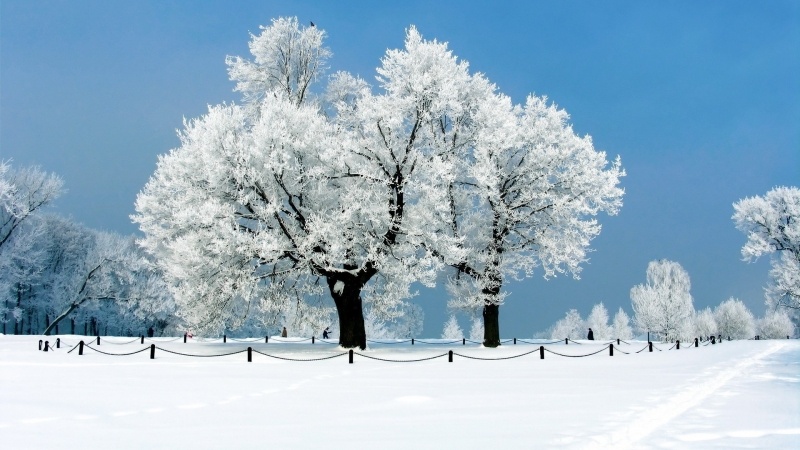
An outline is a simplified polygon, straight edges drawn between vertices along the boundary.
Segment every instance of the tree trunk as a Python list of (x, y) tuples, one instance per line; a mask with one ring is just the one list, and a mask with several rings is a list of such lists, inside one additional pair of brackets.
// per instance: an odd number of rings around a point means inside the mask
[[(44, 332), (44, 335), (49, 335), (52, 329), (57, 327), (58, 323), (67, 316), (79, 306), (79, 303), (73, 303), (69, 308), (53, 320), (49, 325)], [(73, 323), (73, 335), (74, 333), (74, 321)]]
[(350, 276), (335, 278), (329, 276), (327, 279), (331, 295), (336, 306), (339, 320), (339, 345), (344, 348), (359, 348), (362, 350), (366, 349), (366, 337), (362, 305), (362, 300), (360, 296), (361, 290), (363, 286), (356, 277)]
[(494, 348), (500, 346), (499, 321), (499, 305), (493, 304), (488, 304), (483, 307), (484, 330), (484, 339), (483, 346)]

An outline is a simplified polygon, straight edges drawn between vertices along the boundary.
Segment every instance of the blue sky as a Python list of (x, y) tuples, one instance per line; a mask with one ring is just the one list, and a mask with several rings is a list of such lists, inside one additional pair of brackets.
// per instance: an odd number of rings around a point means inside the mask
[[(800, 2), (689, 1), (655, 2), (518, 1), (497, 5), (468, 1), (336, 2), (246, 1), (50, 1), (4, 0), (0, 4), (0, 158), (19, 166), (36, 164), (63, 177), (68, 191), (52, 209), (91, 227), (128, 234), (139, 232), (129, 219), (135, 197), (154, 170), (157, 156), (178, 145), (175, 133), (184, 119), (204, 114), (208, 105), (239, 100), (226, 74), (225, 55), (247, 56), (248, 35), (277, 16), (297, 16), (302, 23), (313, 21), (330, 34), (327, 43), (334, 53), (330, 71), (347, 70), (372, 80), (384, 50), (402, 46), (405, 28), (414, 23), (425, 37), (449, 42), (452, 50), (519, 103), (531, 92), (546, 96), (570, 113), (576, 132), (593, 136), (596, 147), (621, 158), (626, 169), (624, 206), (617, 217), (600, 216), (603, 229), (580, 281), (562, 277), (547, 282), (539, 277), (507, 285), (511, 295), (501, 310), (501, 335), (529, 337), (576, 307), (585, 317), (593, 304), (603, 301), (612, 314), (621, 306), (630, 312), (629, 288), (644, 281), (647, 262), (662, 257), (680, 262), (691, 276), (696, 308), (712, 306), (732, 296), (744, 300), (757, 316), (763, 314), (763, 289), (769, 268), (766, 258), (752, 265), (741, 261), (739, 251), (746, 238), (731, 223), (732, 203), (746, 196), (762, 195), (776, 185), (800, 185)], [(426, 310), (425, 335), (438, 335), (446, 316), (444, 293), (423, 290), (418, 301)]]

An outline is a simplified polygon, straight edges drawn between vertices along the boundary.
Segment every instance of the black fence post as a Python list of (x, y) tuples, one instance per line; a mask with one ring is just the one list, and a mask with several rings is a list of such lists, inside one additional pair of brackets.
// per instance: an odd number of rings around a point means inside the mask
[[(465, 344), (466, 339), (464, 338), (462, 338), (462, 345), (466, 345)], [(788, 335), (787, 338), (788, 340)]]
[(227, 341), (227, 336), (225, 335), (223, 335), (223, 343), (226, 343)]
[(718, 340), (717, 338), (718, 342), (722, 343), (721, 342), (722, 340), (722, 336), (720, 333), (718, 336)]
[(38, 350), (41, 351), (42, 351), (43, 345), (43, 340), (40, 339), (39, 342)]
[(449, 350), (448, 357), (449, 362), (452, 363), (453, 361), (453, 351), (451, 350)]
[(694, 345), (695, 343), (695, 347), (699, 347), (699, 343), (698, 338), (695, 338)]
[(183, 343), (187, 343), (187, 333), (184, 333), (183, 339)]
[(621, 339), (617, 338), (617, 344), (620, 345), (620, 340)]
[(711, 343), (713, 346), (716, 342), (715, 336), (711, 336)]
[(97, 339), (97, 345), (100, 345), (100, 337), (98, 334)]
[(676, 349), (679, 350), (680, 348), (680, 341), (678, 340), (676, 340)]
[(569, 345), (568, 344), (569, 339), (567, 338), (565, 338), (565, 345)]
[(150, 351), (150, 358), (151, 360), (154, 359), (155, 355), (155, 344), (151, 344)]
[(141, 335), (141, 344), (144, 344), (144, 335)]
[(265, 343), (268, 343), (268, 336), (269, 335), (265, 336)]
[(315, 345), (315, 338), (313, 335), (311, 339), (313, 345), (314, 343)]
[(49, 345), (49, 341), (45, 341), (44, 343), (44, 347), (43, 351), (46, 352), (50, 350)]
[(79, 343), (79, 355), (83, 355), (83, 352), (84, 342), (82, 339)]
[(411, 340), (411, 344), (414, 345), (414, 343), (415, 339), (413, 337)]
[(353, 358), (354, 352), (351, 348), (349, 351), (349, 364), (353, 364)]
[(56, 348), (60, 348), (60, 338), (57, 338), (56, 341)]
[(517, 341), (517, 339), (515, 338), (513, 338), (513, 344), (516, 345)]
[(731, 341), (731, 337), (729, 335), (728, 337), (728, 341)]
[(651, 340), (649, 343), (648, 341), (649, 352), (653, 352), (653, 344)]
[(614, 347), (612, 342), (609, 346), (610, 354), (609, 352), (610, 356), (614, 356)]
[(248, 347), (247, 350), (247, 357), (248, 362), (252, 362), (252, 347)]
[(540, 351), (540, 359), (544, 359), (544, 346), (540, 346), (539, 353)]

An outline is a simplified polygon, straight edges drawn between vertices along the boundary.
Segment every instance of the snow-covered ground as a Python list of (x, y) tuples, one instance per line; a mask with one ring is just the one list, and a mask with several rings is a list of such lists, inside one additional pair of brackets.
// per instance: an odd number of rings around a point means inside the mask
[[(668, 350), (669, 345), (657, 344), (662, 351), (634, 353), (648, 344), (638, 341), (618, 346), (612, 358), (604, 343), (551, 344), (541, 361), (537, 345), (509, 342), (495, 350), (468, 344), (373, 344), (364, 354), (374, 358), (403, 360), (442, 356), (422, 362), (385, 362), (356, 355), (351, 365), (346, 355), (315, 362), (290, 362), (253, 353), (253, 363), (247, 363), (247, 352), (212, 358), (185, 357), (161, 350), (210, 355), (241, 351), (250, 345), (257, 351), (287, 358), (308, 359), (341, 354), (338, 346), (317, 342), (268, 343), (207, 342), (158, 339), (141, 344), (131, 338), (102, 338), (100, 347), (90, 340), (92, 348), (112, 353), (128, 353), (158, 345), (153, 361), (148, 350), (129, 356), (107, 356), (88, 349), (68, 353), (81, 337), (61, 336), (63, 348), (49, 352), (37, 351), (39, 336), (0, 336), (0, 440), (5, 448), (192, 448), (313, 448), (317, 449), (456, 448), (615, 448), (730, 448), (800, 449), (800, 340), (733, 341), (714, 345)], [(522, 357), (496, 361), (473, 360), (458, 355), (489, 358), (510, 357), (533, 351)], [(603, 350), (586, 358), (568, 358), (554, 353), (581, 355)], [(448, 363), (447, 350), (455, 351), (454, 363)]]

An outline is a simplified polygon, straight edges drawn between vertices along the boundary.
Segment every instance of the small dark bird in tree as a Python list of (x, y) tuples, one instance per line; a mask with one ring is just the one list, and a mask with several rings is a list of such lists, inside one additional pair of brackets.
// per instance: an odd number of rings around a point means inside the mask
[(310, 21), (310, 25), (311, 27), (315, 27), (315, 25), (313, 21)]

